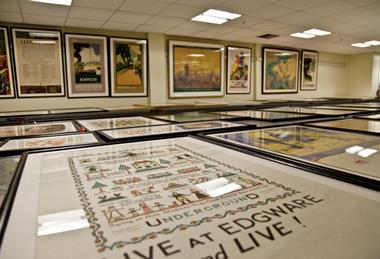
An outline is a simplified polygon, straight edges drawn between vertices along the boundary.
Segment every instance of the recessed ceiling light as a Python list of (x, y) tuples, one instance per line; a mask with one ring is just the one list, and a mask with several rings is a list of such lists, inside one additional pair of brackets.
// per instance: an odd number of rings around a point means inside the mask
[(231, 13), (232, 12), (223, 11), (214, 9), (210, 9), (203, 13), (203, 15), (211, 16), (215, 17), (220, 18), (231, 20), (235, 19), (241, 16), (241, 14)]
[(216, 24), (222, 24), (228, 21), (227, 19), (218, 18), (216, 17), (208, 16), (201, 14), (197, 16), (192, 18), (191, 20), (201, 22)]
[(303, 32), (303, 33), (319, 36), (323, 36), (331, 34), (331, 32), (321, 30), (317, 29), (313, 29), (315, 28), (308, 30), (307, 30)]
[(380, 45), (380, 41), (374, 40), (369, 41), (365, 42), (365, 44), (370, 44), (368, 45), (376, 46)]
[(307, 39), (315, 37), (315, 35), (309, 34), (298, 32), (296, 33), (290, 34), (290, 36), (294, 37), (303, 38)]
[(241, 16), (240, 14), (232, 13), (224, 11), (212, 9), (210, 9), (197, 16), (192, 18), (191, 20), (196, 21), (209, 23), (216, 24), (222, 24), (230, 20), (236, 19), (237, 18)]
[(72, 2), (72, 0), (31, 0), (29, 1), (36, 2), (51, 4), (62, 5), (71, 6)]
[(363, 48), (372, 46), (370, 44), (362, 43), (353, 43), (355, 44), (351, 44), (351, 46), (356, 47)]

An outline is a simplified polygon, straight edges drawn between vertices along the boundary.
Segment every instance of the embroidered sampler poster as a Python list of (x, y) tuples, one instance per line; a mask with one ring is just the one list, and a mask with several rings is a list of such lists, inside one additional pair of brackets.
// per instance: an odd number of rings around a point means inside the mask
[[(258, 208), (269, 203), (282, 200), (298, 193), (298, 191), (255, 174), (232, 166), (181, 145), (168, 145), (150, 147), (135, 148), (117, 152), (105, 152), (69, 157), (70, 170), (79, 196), (88, 219), (98, 253), (104, 253), (105, 259), (111, 253), (131, 248), (147, 240), (166, 238), (174, 234), (179, 235), (188, 228), (197, 229), (201, 235), (208, 222), (216, 220), (227, 220), (229, 216), (246, 212), (251, 209)], [(206, 182), (217, 178), (226, 179), (239, 185), (242, 189), (214, 199), (194, 185)], [(124, 253), (124, 258), (129, 258), (128, 254)], [(290, 203), (288, 209), (293, 209)]]

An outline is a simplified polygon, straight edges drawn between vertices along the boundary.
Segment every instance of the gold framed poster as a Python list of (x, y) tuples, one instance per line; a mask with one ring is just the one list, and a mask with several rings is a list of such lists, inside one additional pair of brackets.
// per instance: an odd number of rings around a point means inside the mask
[(169, 41), (169, 98), (183, 97), (223, 96), (224, 91), (224, 46), (219, 44), (212, 44), (178, 41)]
[(112, 37), (110, 39), (111, 54), (110, 52), (111, 60), (111, 96), (147, 96), (147, 44), (147, 40), (139, 39), (116, 38)]
[(300, 90), (317, 90), (317, 86), (318, 66), (318, 52), (314, 51), (309, 51), (303, 50), (302, 53), (302, 62), (301, 81)]
[(288, 93), (298, 93), (298, 88), (299, 52), (295, 50), (277, 49), (263, 47), (263, 55), (262, 94)]
[(41, 97), (64, 96), (65, 94), (64, 87), (62, 53), (61, 32), (56, 30), (40, 30), (30, 29), (12, 28), (14, 55), (16, 76), (18, 97)]
[(66, 50), (66, 60), (68, 83), (68, 97), (103, 97), (109, 95), (108, 76), (108, 65), (107, 36), (90, 35), (65, 34)]
[(252, 51), (250, 48), (246, 48), (227, 46), (228, 59), (228, 63), (227, 68), (228, 66), (227, 77), (227, 94), (249, 94), (251, 87), (251, 77)]
[(12, 68), (10, 56), (8, 36), (8, 29), (5, 27), (0, 27), (0, 98), (13, 98), (15, 97), (13, 80)]

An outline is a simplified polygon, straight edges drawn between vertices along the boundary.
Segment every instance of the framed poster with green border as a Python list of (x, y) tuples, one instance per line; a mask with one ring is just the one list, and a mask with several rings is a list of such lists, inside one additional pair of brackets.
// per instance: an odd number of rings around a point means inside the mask
[(251, 89), (251, 77), (252, 51), (250, 48), (246, 48), (229, 46), (227, 48), (228, 61), (227, 68), (227, 94), (249, 94)]
[(18, 97), (44, 97), (65, 96), (64, 83), (62, 55), (61, 31), (55, 30), (49, 30), (17, 28), (13, 28), (12, 32), (15, 66)]
[(273, 94), (294, 93), (298, 93), (299, 67), (299, 52), (295, 50), (279, 49), (264, 47), (262, 53), (263, 58), (262, 69), (262, 94)]
[(66, 52), (66, 56), (68, 95), (70, 97), (104, 97), (109, 96), (108, 73), (108, 61), (107, 36), (95, 35), (69, 34), (65, 34)]
[(224, 45), (192, 42), (176, 41), (169, 41), (169, 98), (184, 97), (200, 97), (223, 96), (224, 92)]
[(111, 37), (110, 39), (111, 81), (111, 96), (115, 97), (119, 96), (123, 97), (134, 96), (147, 96), (147, 86), (148, 82), (147, 73), (147, 40), (141, 39), (137, 39), (117, 38)]
[(317, 90), (317, 86), (318, 66), (318, 52), (314, 51), (312, 51), (302, 50), (302, 62), (301, 69), (302, 67), (301, 75), (301, 79), (300, 90)]
[(8, 31), (7, 27), (0, 27), (0, 98), (15, 98), (13, 79), (11, 60), (10, 55), (8, 35)]

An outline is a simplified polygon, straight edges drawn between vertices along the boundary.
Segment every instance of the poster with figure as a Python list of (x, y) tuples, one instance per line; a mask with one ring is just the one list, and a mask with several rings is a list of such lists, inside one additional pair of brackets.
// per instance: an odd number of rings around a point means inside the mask
[(147, 40), (137, 39), (116, 38), (110, 37), (111, 53), (111, 96), (147, 96), (147, 91)]
[(227, 94), (231, 94), (235, 93), (240, 94), (249, 94), (251, 87), (251, 76), (252, 52), (250, 48), (232, 47), (228, 46), (227, 50), (228, 54), (227, 90)]
[(299, 55), (298, 51), (281, 49), (263, 48), (263, 72), (262, 77), (263, 81), (262, 92), (263, 94), (280, 93), (298, 93), (298, 83)]
[(300, 89), (303, 90), (317, 90), (317, 86), (318, 64), (318, 52), (312, 51), (304, 51), (303, 49), (302, 54), (302, 69), (301, 74), (302, 76), (301, 81), (301, 85)]
[(66, 56), (68, 83), (68, 93), (69, 97), (100, 97), (109, 95), (108, 82), (108, 65), (107, 36), (100, 36), (69, 34), (65, 34), (66, 48)]
[[(53, 250), (55, 259), (72, 258), (115, 259), (208, 258), (216, 259), (239, 258), (359, 258), (369, 259), (378, 257), (380, 218), (380, 193), (306, 172), (302, 170), (187, 137), (77, 149), (28, 154), (12, 209), (0, 252), (0, 258), (50, 259)], [(31, 244), (19, 249), (19, 243)]]
[(10, 98), (15, 97), (14, 90), (12, 71), (11, 61), (10, 56), (8, 36), (8, 29), (5, 27), (0, 27), (0, 98)]
[(245, 131), (236, 132), (211, 135), (212, 137), (249, 148), (259, 149), (280, 155), (317, 164), (369, 178), (380, 181), (380, 173), (378, 169), (380, 165), (380, 137), (368, 135), (302, 126), (295, 125), (268, 129)]
[(169, 97), (189, 97), (212, 96), (222, 96), (224, 92), (224, 46), (217, 44), (196, 43), (192, 42), (173, 41), (169, 41)]
[(12, 28), (15, 67), (17, 82), (18, 97), (40, 97), (63, 96), (65, 95), (64, 88), (63, 69), (61, 39), (61, 32), (53, 30), (39, 30)]

